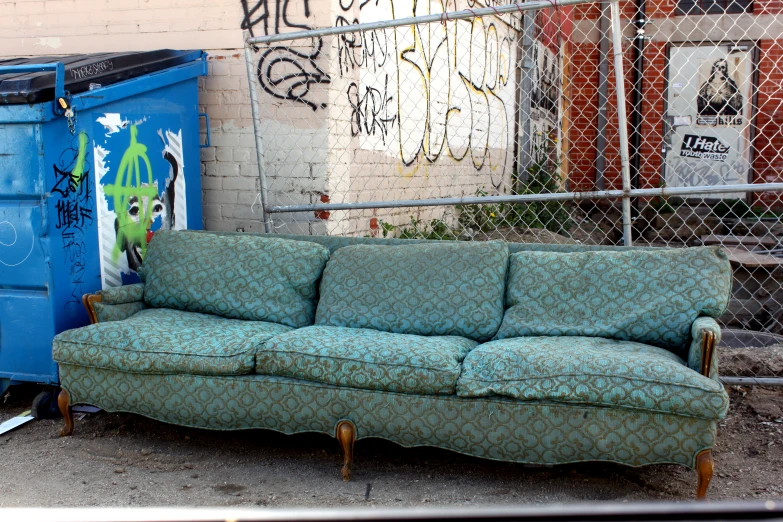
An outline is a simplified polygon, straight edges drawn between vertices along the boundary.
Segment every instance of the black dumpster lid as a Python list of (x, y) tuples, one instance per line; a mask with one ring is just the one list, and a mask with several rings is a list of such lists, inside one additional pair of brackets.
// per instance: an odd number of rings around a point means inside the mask
[[(134, 78), (198, 59), (202, 55), (202, 51), (157, 50), (143, 52), (105, 53), (74, 55), (0, 59), (0, 66), (39, 64), (62, 62), (65, 68), (65, 90), (71, 94), (75, 94), (89, 90), (91, 84), (103, 86)], [(0, 104), (27, 104), (54, 101), (55, 71), (30, 73), (10, 73), (0, 74)]]

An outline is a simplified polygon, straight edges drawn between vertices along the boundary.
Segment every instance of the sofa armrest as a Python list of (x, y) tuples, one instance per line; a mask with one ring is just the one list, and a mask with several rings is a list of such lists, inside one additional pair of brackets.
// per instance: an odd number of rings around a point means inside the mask
[(125, 319), (146, 307), (143, 300), (144, 290), (144, 283), (135, 284), (105, 289), (94, 294), (85, 294), (82, 299), (83, 304), (88, 314), (91, 324), (101, 322)]
[(132, 284), (104, 289), (98, 293), (102, 296), (102, 303), (111, 305), (133, 303), (131, 302), (143, 301), (144, 295), (144, 284), (142, 283)]
[(718, 361), (716, 348), (721, 339), (721, 329), (717, 322), (712, 317), (699, 317), (693, 323), (691, 329), (692, 340), (689, 349), (687, 363), (690, 368), (710, 378), (717, 380), (718, 376)]

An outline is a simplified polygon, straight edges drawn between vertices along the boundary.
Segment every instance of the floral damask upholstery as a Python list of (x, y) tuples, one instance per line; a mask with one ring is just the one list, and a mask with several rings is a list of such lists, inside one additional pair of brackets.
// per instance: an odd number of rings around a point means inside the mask
[(368, 329), (322, 326), (311, 326), (274, 337), (258, 350), (256, 358), (256, 373), (296, 378), (348, 387), (410, 393), (433, 394), (454, 394), (463, 358), (477, 343), (466, 338), (454, 336), (433, 336), (429, 337), (405, 334), (395, 334)]
[(333, 253), (323, 275), (315, 324), (356, 328), (369, 328), (382, 331), (420, 335), (457, 335), (480, 341), (488, 340), (495, 334), (503, 316), (503, 297), (508, 254), (508, 248), (502, 241), (468, 243), (438, 242), (397, 246), (356, 245), (343, 247)]
[[(725, 256), (716, 250), (639, 248), (416, 241), (391, 239), (303, 236), (276, 237), (197, 232), (157, 232), (140, 271), (145, 284), (105, 291), (102, 302), (93, 303), (99, 324), (60, 334), (53, 344), (62, 384), (74, 404), (89, 403), (110, 411), (132, 412), (177, 425), (225, 430), (263, 428), (289, 433), (318, 432), (334, 435), (337, 422), (348, 420), (355, 424), (358, 438), (379, 437), (407, 446), (435, 446), (478, 457), (514, 462), (545, 464), (606, 460), (634, 466), (671, 462), (694, 467), (697, 455), (715, 445), (716, 421), (726, 413), (726, 396), (717, 380), (717, 360), (714, 356), (709, 378), (699, 376), (703, 332), (721, 333), (713, 317), (726, 306), (731, 276)], [(323, 272), (319, 303), (317, 283)]]
[(500, 395), (527, 401), (542, 400), (578, 404), (627, 408), (713, 419), (724, 417), (728, 407), (728, 397), (721, 384), (688, 368), (678, 356), (664, 349), (633, 342), (587, 337), (521, 337), (494, 341), (480, 345), (467, 355), (457, 387), (457, 394), (462, 397), (481, 397)]
[(146, 309), (146, 304), (142, 301), (132, 301), (134, 302), (115, 304), (106, 304), (102, 302), (97, 302), (93, 303), (93, 308), (95, 312), (98, 323), (112, 321), (120, 321), (128, 318), (140, 311)]
[(542, 464), (557, 464), (588, 461), (607, 461), (636, 466), (659, 463), (671, 463), (694, 467), (696, 454), (715, 445), (716, 422), (699, 418), (625, 409), (542, 402), (528, 402), (499, 397), (465, 399), (452, 395), (417, 395), (359, 389), (264, 375), (232, 376), (166, 375), (145, 375), (61, 364), (61, 378), (74, 403), (94, 404), (110, 412), (132, 412), (177, 425), (220, 430), (263, 428), (286, 433), (318, 432), (333, 436), (337, 422), (348, 419), (355, 424), (358, 438), (379, 437), (407, 447), (434, 446), (477, 457), (510, 462)]
[(66, 331), (56, 336), (53, 342), (53, 357), (58, 363), (100, 368), (145, 374), (156, 373), (180, 373), (214, 375), (248, 374), (254, 371), (254, 358), (257, 348), (272, 336), (288, 332), (291, 328), (280, 324), (255, 321), (244, 321), (197, 313), (166, 309), (145, 309), (124, 320), (102, 323)]
[(133, 284), (107, 288), (101, 291), (102, 303), (110, 305), (126, 304), (143, 301), (144, 295), (144, 284), (140, 283)]
[(718, 317), (726, 309), (730, 297), (732, 274), (727, 256), (720, 247), (567, 253), (545, 252), (519, 252), (510, 256), (509, 277), (506, 294), (507, 311), (496, 337), (500, 339), (524, 336), (593, 336), (640, 342), (674, 350), (683, 356), (691, 339), (691, 325), (700, 316)]
[(313, 243), (268, 237), (241, 235), (226, 236), (187, 231), (163, 231), (155, 234), (149, 246), (144, 262), (144, 299), (148, 306), (207, 313), (230, 318), (273, 322), (295, 327), (311, 325), (314, 317), (317, 293), (317, 284), (329, 255), (328, 249)]

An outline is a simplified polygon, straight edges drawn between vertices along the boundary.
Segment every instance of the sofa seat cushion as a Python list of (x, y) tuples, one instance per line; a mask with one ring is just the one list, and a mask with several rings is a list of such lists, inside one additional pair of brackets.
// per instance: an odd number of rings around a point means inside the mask
[(481, 397), (500, 395), (526, 400), (545, 400), (568, 403), (627, 408), (713, 419), (722, 418), (728, 409), (728, 397), (721, 384), (688, 368), (680, 358), (667, 350), (639, 343), (590, 337), (523, 337), (494, 341), (478, 346), (466, 356), (456, 392), (460, 397)]
[(313, 325), (317, 295), (317, 284), (329, 256), (328, 249), (318, 244), (266, 236), (238, 235), (222, 235), (193, 231), (160, 231), (155, 233), (145, 256), (142, 273), (145, 281), (144, 298), (147, 305), (154, 308), (169, 308), (217, 315), (229, 318), (272, 322), (294, 327)]
[(217, 316), (167, 309), (144, 309), (124, 320), (96, 324), (64, 332), (55, 337), (53, 344), (53, 358), (60, 363), (138, 373), (165, 374), (236, 375), (253, 373), (254, 356), (258, 347), (271, 337), (291, 331), (290, 327), (274, 323), (228, 319)]
[(422, 336), (382, 332), (370, 329), (357, 329), (342, 327), (314, 326), (296, 330), (271, 339), (259, 349), (256, 358), (256, 373), (268, 375), (289, 377), (347, 387), (417, 394), (454, 394), (463, 358), (477, 343), (469, 339), (455, 336)]
[(553, 252), (518, 252), (510, 256), (509, 277), (505, 300), (508, 307), (496, 339), (526, 336), (593, 336), (638, 342), (671, 349), (683, 355), (689, 343), (692, 323), (699, 316), (719, 317), (727, 307), (731, 292), (732, 271), (727, 257), (720, 247), (678, 249), (661, 248), (620, 251), (602, 251), (563, 253)]
[(394, 246), (357, 245), (340, 248), (333, 253), (324, 271), (316, 315), (315, 325), (367, 328), (396, 333), (442, 336), (456, 335), (479, 341), (489, 340), (497, 331), (504, 314), (503, 298), (508, 260), (508, 247), (501, 241), (475, 242), (434, 241), (429, 243)]

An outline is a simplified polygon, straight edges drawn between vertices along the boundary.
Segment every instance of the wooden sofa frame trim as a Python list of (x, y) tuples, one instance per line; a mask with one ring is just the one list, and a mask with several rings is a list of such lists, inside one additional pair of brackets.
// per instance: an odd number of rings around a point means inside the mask
[[(349, 421), (345, 420), (339, 422), (336, 427), (335, 436), (343, 450), (344, 462), (341, 471), (344, 481), (350, 480), (356, 434), (356, 427)], [(701, 500), (706, 499), (706, 493), (714, 472), (714, 463), (711, 450), (705, 450), (696, 455), (697, 489), (696, 498)], [(62, 388), (58, 397), (58, 405), (64, 419), (64, 426), (59, 436), (72, 436), (74, 426), (69, 395), (68, 391)], [(708, 377), (710, 371), (715, 345), (715, 336), (713, 332), (704, 332), (702, 339), (702, 357), (700, 369), (701, 374)], [(102, 301), (102, 297), (100, 293), (94, 294), (85, 294), (81, 300), (87, 311), (91, 324), (98, 323), (93, 304)]]
[(93, 304), (96, 302), (102, 302), (102, 296), (99, 292), (94, 294), (87, 294), (83, 295), (82, 299), (82, 303), (86, 310), (91, 324), (95, 324), (98, 322), (97, 319)]

